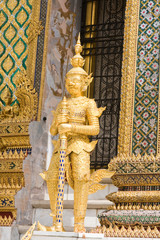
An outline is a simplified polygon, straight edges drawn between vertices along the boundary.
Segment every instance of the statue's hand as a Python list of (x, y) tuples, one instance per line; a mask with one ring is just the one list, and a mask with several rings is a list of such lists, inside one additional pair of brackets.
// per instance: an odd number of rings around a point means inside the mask
[(71, 128), (72, 128), (71, 124), (62, 124), (58, 126), (58, 130), (59, 134), (68, 133), (66, 132), (71, 132)]

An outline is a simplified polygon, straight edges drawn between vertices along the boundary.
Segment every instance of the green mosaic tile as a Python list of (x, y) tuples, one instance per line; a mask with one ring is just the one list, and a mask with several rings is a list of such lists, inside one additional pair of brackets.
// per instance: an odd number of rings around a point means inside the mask
[(16, 54), (18, 58), (20, 58), (24, 52), (25, 52), (27, 48), (27, 44), (24, 42), (22, 38), (19, 38), (17, 42), (13, 45), (13, 50), (15, 54)]
[(11, 75), (11, 81), (12, 85), (16, 88), (16, 86), (14, 82), (14, 79), (16, 76), (20, 71), (20, 69), (18, 67), (15, 72)]
[(158, 109), (159, 82), (159, 34), (160, 12), (160, 2), (155, 0), (150, 1), (148, 0), (141, 0), (140, 3), (139, 30), (138, 37), (137, 60), (137, 68), (135, 88), (135, 100), (134, 113), (133, 132), (132, 151), (135, 155), (139, 153), (142, 155), (146, 153), (151, 155), (151, 153), (156, 154), (157, 150)]
[(26, 63), (28, 56), (27, 56), (23, 59), (22, 64), (23, 67), (26, 71), (27, 68)]
[(0, 73), (0, 85), (2, 85), (3, 81), (3, 77)]
[(29, 18), (29, 14), (28, 13), (24, 7), (21, 7), (17, 13), (16, 12), (15, 19), (18, 25), (22, 28)]
[(6, 3), (6, 7), (10, 12), (12, 14), (14, 10), (18, 7), (20, 0), (7, 0)]
[(0, 59), (3, 55), (4, 53), (5, 55), (6, 48), (4, 44), (2, 44), (4, 43), (0, 41)]
[[(1, 19), (0, 24), (0, 32), (1, 36), (0, 43), (0, 86), (3, 88), (0, 88), (0, 100), (3, 105), (5, 105), (1, 98), (1, 95), (6, 87), (8, 86), (13, 96), (16, 89), (16, 78), (19, 71), (24, 69), (26, 70), (27, 49), (28, 39), (27, 41), (28, 36), (26, 34), (29, 24), (31, 11), (32, 7), (31, 5), (31, 1), (11, 0), (6, 0), (4, 6), (3, 4), (3, 9), (0, 10), (0, 15)], [(5, 54), (7, 51), (7, 57)], [(18, 62), (16, 61), (18, 57)], [(17, 101), (16, 99), (13, 101)], [(14, 104), (14, 102), (11, 103)], [(5, 82), (5, 87), (4, 85)]]
[(13, 40), (17, 35), (17, 30), (12, 23), (5, 29), (3, 36), (8, 43), (8, 44), (12, 44), (11, 43)]
[(8, 17), (6, 13), (1, 9), (0, 12), (1, 19), (0, 24), (0, 30), (3, 28), (8, 21)]
[(32, 10), (32, 4), (31, 6), (30, 0), (27, 0), (26, 2), (30, 9)]
[(6, 58), (2, 61), (1, 66), (1, 67), (6, 74), (9, 74), (11, 70), (15, 67), (15, 61), (13, 57), (9, 54), (8, 54)]

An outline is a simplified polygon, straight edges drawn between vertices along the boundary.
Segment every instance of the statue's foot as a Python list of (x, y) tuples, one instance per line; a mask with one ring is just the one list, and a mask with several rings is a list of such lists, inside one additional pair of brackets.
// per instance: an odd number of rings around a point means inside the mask
[(57, 224), (58, 225), (55, 224), (56, 233), (57, 232), (65, 232), (65, 231), (64, 227)]
[(83, 224), (75, 224), (74, 227), (74, 232), (79, 233), (85, 233), (86, 231), (86, 230)]
[(49, 226), (45, 226), (41, 224), (40, 223), (38, 220), (37, 228), (38, 230), (43, 231), (49, 231), (56, 232), (55, 226), (54, 225), (50, 227)]

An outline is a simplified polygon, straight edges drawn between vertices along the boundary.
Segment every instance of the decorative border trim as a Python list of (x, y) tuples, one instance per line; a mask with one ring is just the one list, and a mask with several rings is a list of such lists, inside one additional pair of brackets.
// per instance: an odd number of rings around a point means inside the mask
[(118, 154), (124, 153), (130, 155), (132, 154), (132, 142), (133, 118), (134, 110), (135, 88), (136, 66), (137, 54), (138, 32), (139, 22), (140, 0), (128, 0), (126, 8), (126, 15), (124, 35), (124, 48), (123, 53), (122, 76), (121, 99), (121, 107), (120, 116), (119, 131)]
[[(34, 86), (38, 95), (38, 103), (39, 101), (37, 108), (37, 121), (40, 121), (41, 115), (42, 103), (43, 95), (44, 83), (45, 79), (47, 54), (48, 42), (48, 37), (50, 22), (51, 4), (51, 0), (46, 1), (42, 0), (38, 0), (33, 2), (32, 11), (32, 20), (37, 21), (37, 22), (42, 19), (42, 23), (45, 29), (41, 32), (40, 36), (36, 36), (32, 41), (29, 46), (29, 50), (28, 61), (27, 70), (28, 76), (30, 76), (32, 83)], [(41, 53), (38, 54), (38, 48), (42, 47), (40, 46), (42, 42), (43, 41), (43, 48), (42, 65), (37, 62), (38, 55), (41, 55)], [(42, 16), (45, 10), (43, 7), (43, 4), (47, 6), (46, 9), (46, 14), (45, 23), (44, 21), (44, 17)], [(40, 81), (39, 79), (37, 83), (36, 75), (36, 72), (40, 72)], [(44, 35), (44, 41), (39, 38), (43, 38)]]
[[(160, 153), (160, 107), (159, 107), (158, 108), (158, 118), (157, 129), (158, 127), (157, 132), (157, 155), (159, 155)], [(160, 57), (159, 60), (159, 90), (158, 103), (158, 107), (159, 105), (160, 103)], [(160, 48), (159, 51), (160, 53)], [(160, 36), (159, 37), (160, 39)]]
[[(35, 71), (36, 63), (37, 47), (38, 36), (36, 36), (29, 45), (28, 47), (29, 51), (28, 52), (27, 69), (27, 75), (30, 76), (31, 81), (34, 86), (34, 81)], [(40, 10), (41, 4), (41, 0), (36, 0), (38, 1), (33, 1), (32, 6), (31, 20), (34, 20), (38, 22), (40, 17)]]
[(48, 0), (47, 15), (46, 19), (45, 34), (44, 44), (43, 55), (42, 71), (41, 76), (41, 84), (39, 100), (38, 115), (37, 120), (40, 121), (41, 115), (42, 105), (43, 93), (44, 87), (44, 83), (46, 71), (47, 52), (48, 46), (48, 41), (49, 31), (50, 23), (51, 7), (51, 0)]

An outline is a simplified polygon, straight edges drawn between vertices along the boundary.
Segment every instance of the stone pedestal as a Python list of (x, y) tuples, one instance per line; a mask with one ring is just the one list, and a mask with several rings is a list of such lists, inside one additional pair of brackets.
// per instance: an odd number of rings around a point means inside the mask
[(19, 235), (17, 227), (13, 227), (15, 226), (11, 227), (0, 227), (0, 240), (19, 240)]
[(100, 240), (104, 239), (104, 234), (99, 234), (83, 233), (66, 232), (46, 232), (38, 231), (34, 231), (33, 235), (32, 236), (31, 240), (52, 240), (50, 239), (59, 240), (75, 240), (79, 239), (94, 240)]

